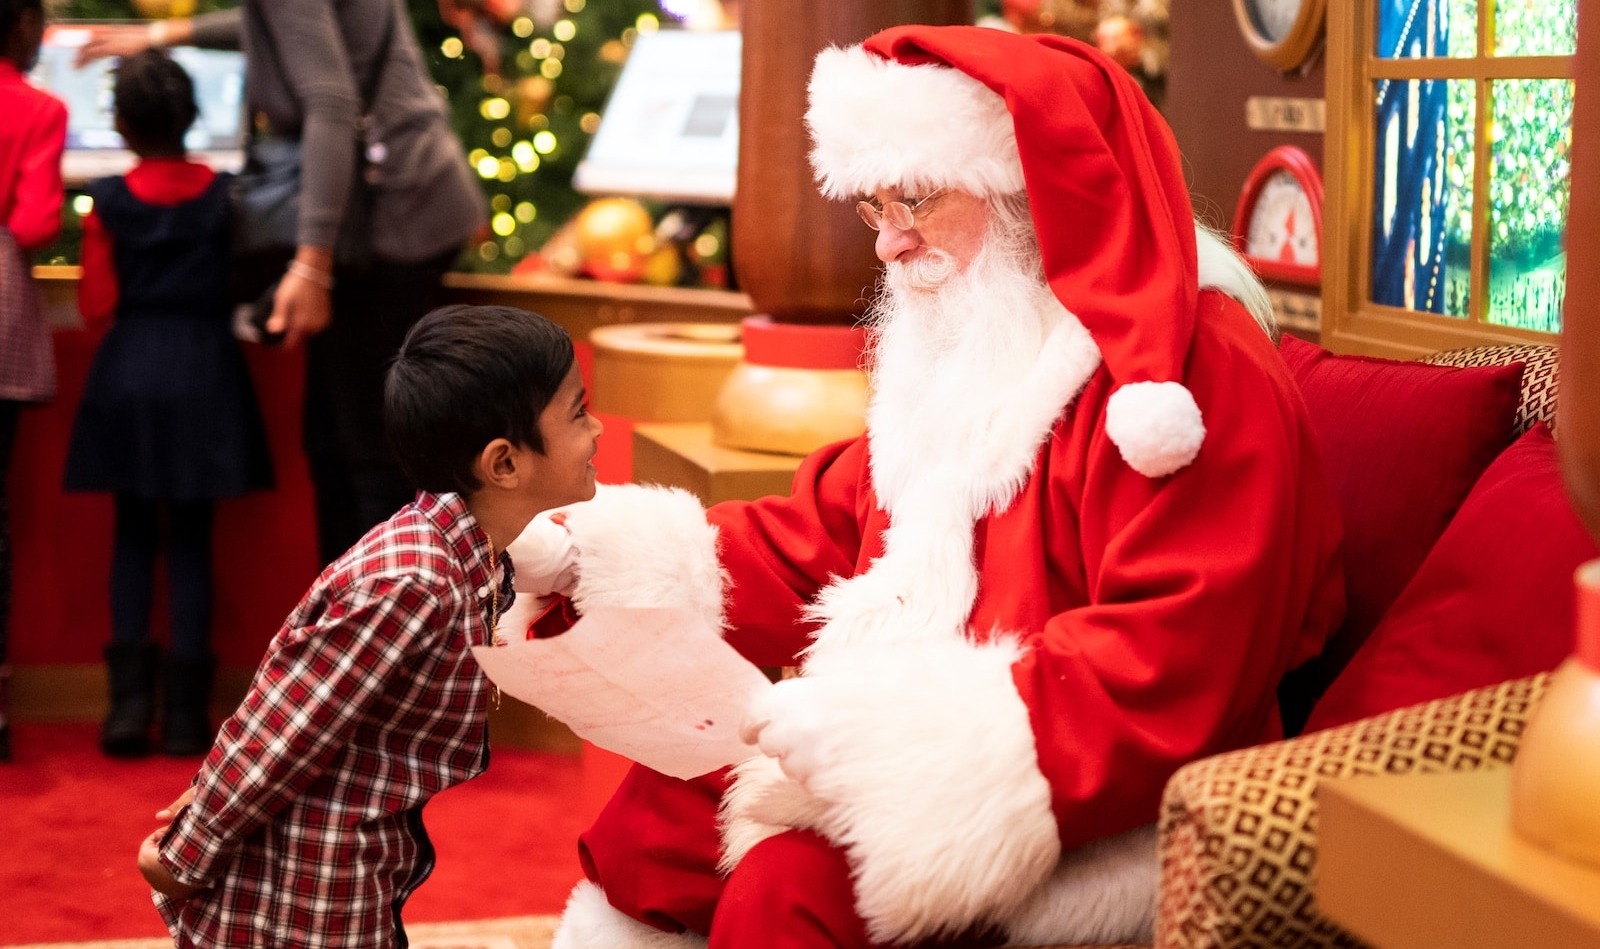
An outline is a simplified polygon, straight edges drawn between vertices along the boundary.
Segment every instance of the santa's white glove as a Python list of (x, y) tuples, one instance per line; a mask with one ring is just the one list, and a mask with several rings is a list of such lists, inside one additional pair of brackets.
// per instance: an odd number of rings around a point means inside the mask
[(775, 759), (783, 772), (791, 779), (813, 793), (818, 791), (814, 784), (819, 772), (832, 758), (831, 748), (834, 730), (828, 727), (825, 711), (826, 691), (818, 682), (801, 677), (778, 682), (752, 702), (741, 727), (741, 737), (745, 742), (756, 745), (762, 753)]
[(577, 552), (570, 533), (563, 523), (564, 515), (558, 512), (543, 512), (532, 519), (522, 533), (505, 549), (511, 558), (514, 573), (513, 588), (517, 593), (542, 598), (554, 594), (570, 596), (576, 581), (576, 564)]

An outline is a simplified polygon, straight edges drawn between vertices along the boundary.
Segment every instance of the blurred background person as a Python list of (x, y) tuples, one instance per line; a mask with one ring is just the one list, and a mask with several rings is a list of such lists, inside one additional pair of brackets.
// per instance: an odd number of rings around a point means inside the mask
[(30, 85), (24, 78), (37, 59), (44, 28), (43, 0), (0, 0), (0, 133), (0, 761), (10, 760), (8, 629), (11, 587), (11, 550), (6, 485), (20, 411), (26, 405), (50, 400), (56, 388), (50, 335), (31, 276), (28, 255), (54, 240), (60, 228), (63, 194), (61, 163), (68, 116), (64, 104)]
[[(316, 497), (319, 555), (325, 565), (412, 497), (382, 435), (381, 385), (384, 368), (412, 324), (441, 301), (441, 278), (486, 219), (487, 207), (449, 122), (447, 106), (431, 80), (402, 0), (247, 0), (237, 9), (193, 17), (97, 27), (83, 49), (82, 60), (131, 55), (148, 48), (178, 45), (243, 49), (249, 62), (245, 96), (258, 139), (297, 139), (303, 156), (296, 247), (273, 297), (268, 331), (283, 333), (286, 346), (306, 345), (304, 444)], [(371, 250), (366, 261), (337, 260), (335, 250), (342, 243)]]
[[(213, 513), (215, 501), (273, 486), (266, 430), (242, 353), (233, 334), (229, 285), (229, 178), (187, 158), (183, 137), (199, 115), (191, 77), (161, 51), (149, 50), (123, 59), (116, 70), (113, 91), (116, 127), (139, 162), (126, 175), (99, 179), (87, 187), (95, 208), (85, 219), (79, 309), (90, 329), (116, 319), (96, 351), (72, 430), (63, 483), (68, 491), (111, 492), (116, 502), (110, 586), (112, 640), (105, 651), (112, 705), (101, 729), (101, 749), (114, 757), (149, 754), (159, 672), (164, 699), (161, 750), (170, 755), (200, 755), (213, 738), (207, 713), (215, 664), (211, 646)], [(168, 570), (171, 643), (164, 660), (149, 631), (157, 553), (164, 545)]]

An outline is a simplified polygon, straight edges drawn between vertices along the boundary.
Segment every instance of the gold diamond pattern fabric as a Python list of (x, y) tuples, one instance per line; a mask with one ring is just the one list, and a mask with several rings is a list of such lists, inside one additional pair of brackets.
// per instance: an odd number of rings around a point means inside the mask
[(1505, 345), (1473, 347), (1446, 351), (1431, 355), (1422, 361), (1438, 365), (1462, 367), (1507, 364), (1520, 361), (1524, 363), (1520, 401), (1514, 436), (1520, 436), (1537, 421), (1545, 421), (1554, 435), (1556, 426), (1555, 409), (1558, 378), (1558, 351), (1555, 346), (1542, 344), (1509, 344)]
[(1509, 765), (1529, 716), (1544, 692), (1550, 675), (1541, 674), (1367, 719), (1282, 742), (1215, 756), (1185, 766), (1167, 784), (1161, 816), (1162, 882), (1156, 940), (1157, 949), (1253, 949), (1263, 947), (1361, 947), (1365, 944), (1317, 913), (1314, 898), (1317, 816), (1316, 787), (1323, 778), (1475, 770)]

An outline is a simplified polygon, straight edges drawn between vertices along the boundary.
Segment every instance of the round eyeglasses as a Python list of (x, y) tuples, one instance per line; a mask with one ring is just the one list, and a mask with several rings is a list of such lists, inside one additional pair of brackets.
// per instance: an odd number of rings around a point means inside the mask
[(856, 204), (856, 209), (864, 222), (875, 231), (880, 230), (884, 221), (900, 230), (910, 230), (915, 227), (918, 214), (923, 212), (928, 203), (949, 189), (941, 188), (909, 204), (901, 201), (888, 202), (881, 209), (870, 201), (864, 200)]

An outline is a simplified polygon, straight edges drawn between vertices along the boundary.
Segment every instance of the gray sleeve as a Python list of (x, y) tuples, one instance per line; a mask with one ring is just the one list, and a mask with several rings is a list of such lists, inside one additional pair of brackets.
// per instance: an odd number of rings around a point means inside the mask
[(194, 16), (191, 20), (193, 35), (191, 45), (213, 49), (239, 49), (241, 45), (242, 15), (242, 7)]
[(257, 44), (252, 44), (252, 68), (281, 70), (281, 84), (295, 101), (301, 114), (302, 185), (297, 236), (297, 243), (331, 250), (335, 246), (338, 230), (349, 199), (354, 170), (355, 129), (359, 115), (359, 93), (334, 6), (330, 0), (273, 0), (260, 6), (261, 19), (270, 35), (271, 46), (278, 54), (275, 61)]

